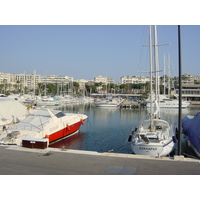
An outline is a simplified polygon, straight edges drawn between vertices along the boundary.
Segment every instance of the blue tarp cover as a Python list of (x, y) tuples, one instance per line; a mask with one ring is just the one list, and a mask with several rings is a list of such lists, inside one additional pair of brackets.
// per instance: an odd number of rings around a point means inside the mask
[(199, 153), (200, 153), (200, 112), (198, 113), (191, 119), (190, 119), (186, 117), (184, 117), (182, 121), (183, 133), (187, 135), (189, 139), (189, 140)]

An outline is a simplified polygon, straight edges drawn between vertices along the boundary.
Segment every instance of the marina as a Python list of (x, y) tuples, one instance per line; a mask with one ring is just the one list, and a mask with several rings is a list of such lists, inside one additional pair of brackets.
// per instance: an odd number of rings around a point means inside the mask
[[(198, 111), (199, 92), (200, 88), (192, 87), (183, 91), (184, 95), (193, 94), (190, 90), (196, 94), (195, 98), (188, 96), (182, 98), (182, 79), (189, 81), (192, 76), (186, 74), (182, 78), (180, 48), (180, 26), (178, 26), (179, 34), (179, 77), (170, 78), (170, 73), (166, 76), (165, 71), (162, 78), (160, 75), (158, 51), (157, 30), (156, 26), (149, 26), (149, 72), (149, 77), (127, 76), (121, 77), (119, 84), (114, 84), (114, 79), (100, 75), (91, 80), (81, 80), (74, 81), (73, 77), (49, 75), (40, 82), (41, 76), (34, 72), (31, 76), (23, 74), (19, 75), (2, 74), (2, 76), (14, 78), (9, 80), (17, 80), (22, 83), (20, 87), (12, 83), (8, 90), (4, 80), (2, 88), (1, 100), (16, 102), (23, 104), (22, 111), (16, 111), (17, 105), (12, 108), (6, 103), (7, 109), (2, 104), (1, 120), (0, 147), (4, 155), (13, 156), (11, 152), (16, 151), (19, 157), (13, 166), (22, 166), (14, 171), (10, 168), (4, 169), (11, 161), (7, 160), (0, 170), (1, 174), (23, 174), (119, 174), (123, 175), (158, 174), (200, 174), (199, 165), (199, 142), (196, 147), (196, 141), (199, 137), (198, 128), (198, 119), (195, 118)], [(27, 161), (20, 163), (20, 156), (26, 157), (28, 152), (32, 159), (32, 164), (42, 170), (40, 171), (29, 165), (27, 172), (24, 168)], [(181, 119), (185, 119), (184, 134), (182, 134)], [(37, 159), (42, 155), (50, 158), (54, 157), (53, 160)], [(199, 84), (198, 77), (194, 77), (191, 83)], [(66, 166), (63, 156), (69, 160), (70, 167)], [(145, 165), (149, 164), (149, 170), (145, 170), (139, 162)], [(168, 73), (170, 70), (170, 58), (168, 64)], [(168, 89), (165, 80), (168, 76)], [(154, 169), (159, 163), (160, 169)], [(29, 88), (24, 87), (29, 82)], [(44, 172), (49, 163), (50, 167)], [(56, 165), (62, 161), (63, 165)], [(7, 110), (11, 111), (8, 116)], [(192, 121), (190, 116), (194, 116)], [(91, 170), (91, 166), (96, 166)], [(194, 138), (193, 131), (196, 134)]]
[[(0, 169), (2, 194), (3, 198), (13, 199), (20, 194), (20, 198), (35, 198), (39, 197), (52, 199), (59, 198), (92, 199), (119, 198), (124, 199), (137, 198), (158, 199), (179, 195), (180, 198), (196, 198), (198, 187), (195, 181), (200, 173), (200, 158), (195, 152), (194, 147), (200, 151), (193, 141), (198, 138), (200, 105), (200, 58), (198, 54), (200, 50), (200, 25), (184, 25), (188, 20), (187, 12), (189, 5), (183, 2), (181, 9), (174, 4), (167, 3), (165, 8), (158, 2), (143, 2), (138, 3), (127, 1), (123, 4), (119, 1), (105, 2), (82, 1), (64, 2), (50, 2), (34, 2), (24, 4), (24, 2), (3, 3), (2, 7), (1, 46), (0, 96), (4, 98), (9, 97), (13, 100), (0, 105)], [(158, 42), (151, 45), (159, 48), (158, 69), (153, 69), (153, 93), (156, 89), (156, 75), (158, 71), (160, 114), (157, 119), (153, 116), (152, 130), (145, 129), (139, 133), (145, 143), (154, 142), (153, 147), (143, 146), (145, 151), (155, 147), (161, 140), (160, 136), (162, 132), (156, 124), (165, 121), (163, 128), (174, 125), (175, 135), (163, 145), (173, 144), (172, 150), (164, 154), (156, 153), (156, 156), (141, 155), (137, 152), (133, 152), (132, 143), (129, 139), (129, 135), (140, 126), (145, 119), (149, 120), (151, 111), (150, 98), (150, 86), (148, 28), (149, 23), (158, 24)], [(180, 86), (177, 80), (182, 77), (182, 118), (192, 119), (195, 128), (188, 127), (187, 132), (179, 129), (179, 108)], [(181, 24), (182, 38), (182, 76), (178, 75), (177, 38), (177, 27), (176, 23)], [(196, 24), (198, 6), (190, 5), (194, 7), (189, 15), (193, 17), (193, 24)], [(182, 131), (181, 150), (181, 156), (178, 152), (178, 131)], [(191, 131), (195, 130), (196, 136), (191, 138)], [(185, 140), (186, 136), (190, 139), (190, 144)], [(107, 96), (113, 97), (104, 101)], [(21, 102), (25, 107), (19, 107)], [(94, 101), (101, 97), (101, 101)], [(134, 20), (137, 25), (132, 25)]]
[[(53, 144), (49, 146), (53, 148), (70, 149), (83, 150), (90, 151), (103, 152), (132, 154), (131, 145), (128, 141), (129, 134), (130, 134), (133, 128), (137, 126), (140, 122), (140, 120), (149, 114), (149, 109), (145, 107), (137, 108), (132, 108), (110, 107), (100, 108), (96, 107), (92, 104), (82, 104), (78, 105), (70, 105), (63, 107), (58, 108), (65, 112), (83, 113), (89, 117), (81, 128), (79, 133), (70, 137)], [(162, 119), (166, 120), (177, 128), (178, 126), (178, 109), (162, 108), (160, 112)], [(196, 114), (199, 108), (193, 107), (189, 108), (183, 109), (183, 116)], [(185, 146), (187, 145), (183, 144), (183, 151)]]
[[(142, 119), (149, 116), (149, 108), (144, 106), (134, 107), (128, 107), (126, 108), (121, 106), (111, 107), (96, 107), (92, 101), (89, 103), (74, 103), (56, 106), (52, 106), (40, 107), (43, 109), (48, 109), (47, 114), (51, 110), (57, 110), (56, 113), (60, 111), (64, 113), (72, 113), (78, 117), (80, 117), (76, 120), (80, 121), (81, 117), (80, 113), (87, 117), (87, 120), (85, 120), (84, 124), (76, 134), (70, 134), (63, 139), (62, 137), (60, 141), (51, 141), (49, 147), (53, 148), (64, 149), (69, 149), (89, 151), (93, 151), (101, 153), (106, 152), (112, 153), (129, 154), (133, 154), (131, 148), (131, 144), (128, 140), (130, 134), (133, 129), (138, 126)], [(178, 108), (160, 108), (160, 117), (164, 120), (168, 121), (169, 124), (173, 124), (174, 128), (178, 128)], [(195, 115), (198, 111), (199, 108), (198, 105), (194, 105), (194, 106), (182, 109), (182, 116)], [(190, 157), (190, 151), (186, 144), (183, 142), (182, 154)], [(177, 142), (175, 145), (175, 149), (172, 153), (172, 156), (177, 154)], [(49, 130), (43, 131), (42, 130), (40, 134), (45, 133), (42, 138), (46, 139), (45, 136)], [(33, 139), (33, 135), (27, 136), (30, 140), (30, 144)], [(4, 135), (7, 136), (8, 132), (1, 133), (1, 139)], [(16, 124), (11, 129), (15, 130), (19, 126)], [(42, 119), (42, 116), (40, 116), (37, 123), (40, 123)], [(26, 126), (26, 128), (30, 133), (30, 127)], [(38, 111), (33, 109), (33, 113)], [(38, 127), (42, 127), (42, 125), (38, 125)], [(191, 156), (195, 156), (192, 152)], [(17, 144), (20, 145), (20, 140)], [(28, 140), (25, 138), (24, 142)], [(67, 126), (66, 129), (70, 129)], [(14, 117), (10, 117), (11, 119)], [(37, 141), (41, 141), (40, 139)]]

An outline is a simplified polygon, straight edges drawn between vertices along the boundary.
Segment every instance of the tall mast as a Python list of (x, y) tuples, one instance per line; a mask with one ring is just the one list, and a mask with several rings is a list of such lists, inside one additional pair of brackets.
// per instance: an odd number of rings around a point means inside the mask
[(164, 77), (163, 83), (164, 81), (163, 87), (164, 85), (163, 89), (164, 87), (164, 96), (165, 94), (165, 66), (166, 68), (165, 64), (166, 66), (165, 57), (165, 53), (164, 55), (164, 75), (163, 79)]
[(182, 66), (181, 49), (181, 29), (179, 24), (178, 26), (178, 51), (179, 67), (179, 118), (178, 122), (179, 120), (178, 127), (179, 132), (178, 135), (178, 155), (181, 155), (181, 141), (182, 125), (182, 79), (181, 81), (182, 73)]
[(36, 79), (35, 81), (36, 70), (33, 70), (33, 94), (35, 97), (35, 87)]
[(155, 99), (158, 100), (158, 67), (157, 52), (157, 42), (158, 44), (157, 39), (157, 34), (156, 27), (154, 24), (154, 68), (155, 74), (156, 88)]
[(152, 34), (151, 28), (151, 24), (149, 27), (149, 55), (150, 71), (150, 128), (152, 131), (153, 125), (153, 114), (152, 99), (152, 39), (151, 32)]
[[(159, 92), (160, 94), (159, 87), (159, 71), (158, 56), (158, 48), (157, 33), (157, 29), (155, 24), (154, 27), (154, 57), (155, 73), (156, 85), (155, 100), (157, 101), (158, 105), (159, 108)], [(155, 115), (157, 116), (155, 117), (161, 117), (159, 116)], [(160, 115), (159, 111), (158, 114), (159, 115)]]
[(45, 91), (44, 95), (46, 96), (46, 81), (47, 75), (47, 71), (45, 71), (45, 89), (44, 93)]
[(24, 74), (23, 87), (23, 96), (25, 93), (25, 81), (26, 75), (25, 77), (25, 72), (24, 70)]
[(170, 55), (168, 52), (168, 95), (170, 99), (171, 86), (170, 83)]

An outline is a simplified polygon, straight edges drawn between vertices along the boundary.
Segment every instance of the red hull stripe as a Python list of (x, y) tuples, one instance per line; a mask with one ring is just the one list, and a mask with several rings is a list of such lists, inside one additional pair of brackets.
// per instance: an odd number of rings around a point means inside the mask
[(76, 123), (68, 127), (65, 127), (65, 128), (54, 133), (50, 135), (49, 136), (49, 143), (59, 139), (66, 136), (71, 134), (75, 132), (80, 129), (81, 123), (82, 122), (77, 122), (79, 123)]

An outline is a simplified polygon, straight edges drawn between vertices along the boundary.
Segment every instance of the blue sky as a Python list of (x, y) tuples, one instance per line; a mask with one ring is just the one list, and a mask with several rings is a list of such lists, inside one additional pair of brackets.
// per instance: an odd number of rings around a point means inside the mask
[[(144, 25), (79, 25), (39, 25), (23, 25), (8, 26), (0, 25), (0, 62), (1, 72), (14, 73), (16, 74), (25, 72), (29, 74), (36, 70), (37, 74), (44, 75), (65, 75), (74, 77), (74, 79), (78, 79), (82, 78), (91, 80), (96, 76), (101, 75), (113, 78), (117, 83), (121, 76), (128, 75), (145, 75), (137, 71), (148, 69), (148, 48), (140, 46), (143, 44), (148, 44), (148, 26)], [(190, 73), (193, 75), (200, 75), (200, 25), (181, 26), (182, 46), (182, 61), (183, 73)], [(174, 77), (178, 74), (177, 49), (177, 26), (162, 25), (157, 27), (159, 44), (170, 43), (169, 45), (159, 47), (160, 68), (163, 68), (163, 60), (164, 54), (171, 53), (171, 72)]]

